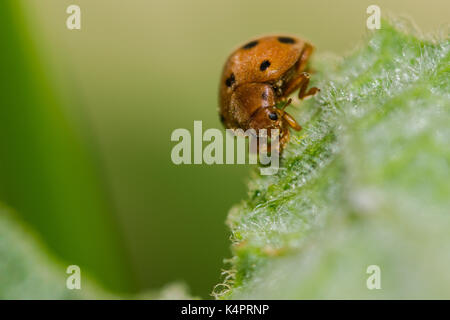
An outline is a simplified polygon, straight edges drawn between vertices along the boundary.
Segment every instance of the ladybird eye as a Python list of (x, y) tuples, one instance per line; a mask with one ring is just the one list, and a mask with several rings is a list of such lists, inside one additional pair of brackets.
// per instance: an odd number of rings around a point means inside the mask
[(278, 120), (278, 116), (275, 112), (271, 112), (270, 114), (269, 112), (269, 118), (274, 121)]

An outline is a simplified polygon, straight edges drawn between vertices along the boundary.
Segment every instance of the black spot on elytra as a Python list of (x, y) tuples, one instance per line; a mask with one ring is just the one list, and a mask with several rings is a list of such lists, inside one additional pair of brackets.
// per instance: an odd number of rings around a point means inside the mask
[(223, 124), (225, 121), (225, 119), (223, 115), (221, 113), (220, 118), (220, 120)]
[(283, 43), (292, 44), (296, 42), (295, 39), (294, 39), (290, 37), (278, 37), (278, 41), (281, 43)]
[(270, 61), (266, 60), (265, 60), (261, 63), (260, 67), (260, 70), (263, 71), (264, 71), (271, 65)]
[(268, 100), (268, 94), (265, 90), (263, 93), (262, 91), (261, 98), (264, 100)]
[(245, 49), (249, 49), (255, 47), (258, 43), (258, 41), (256, 40), (254, 41), (252, 41), (248, 43), (241, 48)]
[(233, 73), (232, 73), (229, 78), (226, 79), (225, 83), (227, 87), (231, 87), (235, 82), (235, 77)]

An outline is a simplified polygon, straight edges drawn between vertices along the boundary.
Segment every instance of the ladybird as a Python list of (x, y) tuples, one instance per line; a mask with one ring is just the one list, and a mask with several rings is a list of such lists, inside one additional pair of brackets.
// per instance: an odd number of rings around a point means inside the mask
[[(297, 37), (281, 36), (266, 36), (248, 42), (232, 52), (225, 63), (220, 81), (219, 99), (220, 103), (220, 118), (225, 127), (231, 129), (253, 129), (257, 132), (261, 129), (266, 129), (269, 135), (271, 129), (279, 129), (280, 134), (279, 147), (281, 152), (289, 140), (289, 128), (299, 131), (301, 127), (293, 117), (284, 110), (291, 101), (288, 97), (297, 90), (299, 90), (298, 96), (301, 100), (314, 95), (320, 90), (315, 87), (308, 89), (310, 76), (307, 70), (307, 62), (315, 48), (309, 43)], [(282, 108), (276, 107), (285, 102)]]

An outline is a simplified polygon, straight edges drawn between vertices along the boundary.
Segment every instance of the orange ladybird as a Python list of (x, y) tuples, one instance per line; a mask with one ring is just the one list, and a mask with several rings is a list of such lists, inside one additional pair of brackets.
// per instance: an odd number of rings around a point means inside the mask
[(286, 100), (293, 92), (299, 89), (299, 98), (304, 99), (317, 93), (320, 89), (314, 88), (307, 89), (310, 76), (306, 71), (307, 62), (315, 47), (299, 38), (288, 36), (266, 36), (249, 42), (232, 53), (227, 60), (224, 66), (220, 82), (220, 119), (226, 128), (247, 130), (252, 129), (257, 131), (265, 128), (270, 135), (270, 129), (279, 129), (280, 135), (280, 152), (289, 140), (289, 127), (299, 131), (301, 127), (292, 116), (283, 109), (289, 104), (290, 98), (281, 109), (276, 107), (279, 103)]

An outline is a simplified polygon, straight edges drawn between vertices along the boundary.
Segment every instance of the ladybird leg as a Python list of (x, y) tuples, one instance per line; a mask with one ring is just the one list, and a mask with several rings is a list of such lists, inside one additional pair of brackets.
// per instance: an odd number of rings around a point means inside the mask
[(286, 129), (283, 129), (279, 137), (279, 139), (278, 144), (273, 146), (269, 143), (267, 147), (267, 151), (270, 153), (271, 152), (277, 152), (281, 155), (282, 152), (286, 146), (290, 139), (290, 132), (288, 128), (284, 128)]
[(279, 143), (279, 151), (281, 155), (281, 151), (282, 152), (289, 141), (290, 139), (290, 132), (288, 128), (287, 128), (283, 130)]
[(284, 96), (286, 97), (300, 88), (299, 97), (300, 99), (304, 99), (314, 95), (321, 90), (317, 88), (311, 88), (307, 93), (306, 90), (309, 83), (310, 74), (304, 71), (307, 67), (307, 63), (310, 57), (314, 50), (314, 47), (307, 43), (306, 43), (304, 48), (298, 61), (296, 67), (296, 72), (298, 75), (288, 83), (285, 92)]
[(305, 43), (305, 46), (302, 52), (301, 53), (299, 60), (298, 60), (296, 69), (298, 73), (302, 72), (303, 70), (304, 72), (307, 67), (307, 63), (314, 50), (314, 47), (311, 45), (307, 43)]
[(309, 85), (310, 75), (307, 73), (305, 72), (301, 74), (303, 74), (305, 75), (305, 79), (301, 84), (300, 90), (298, 95), (299, 99), (304, 100), (309, 98), (315, 95), (321, 90), (316, 87), (314, 87), (310, 88), (307, 92), (308, 83)]
[(321, 91), (320, 90), (320, 89), (316, 87), (311, 87), (305, 94), (301, 96), (299, 92), (299, 97), (301, 100), (305, 100), (310, 98), (314, 96)]
[[(265, 152), (263, 153), (270, 154), (273, 150), (277, 149), (278, 151), (281, 144), (280, 142), (282, 138), (279, 135), (279, 142), (277, 147), (273, 146), (270, 140), (266, 137), (257, 136), (257, 151), (259, 155), (261, 151), (262, 152)], [(261, 141), (262, 139), (262, 143)]]
[(287, 97), (294, 92), (303, 86), (303, 83), (308, 80), (309, 82), (309, 74), (308, 74), (304, 72), (300, 74), (295, 78), (290, 80), (287, 84), (287, 86), (284, 91), (284, 97)]
[(254, 143), (256, 144), (256, 153), (259, 154), (260, 154), (261, 152), (270, 153), (271, 149), (270, 144), (271, 143), (266, 140), (265, 142), (267, 143), (261, 143), (261, 140), (262, 138), (256, 135)]
[(295, 78), (291, 80), (288, 84), (286, 90), (285, 88), (284, 96), (287, 97), (294, 92), (299, 89), (300, 89), (299, 94), (299, 98), (303, 100), (303, 99), (308, 98), (316, 94), (321, 90), (315, 87), (311, 88), (307, 91), (306, 91), (308, 86), (310, 77), (309, 73), (303, 72), (302, 72)]
[(270, 153), (275, 151), (279, 152), (280, 156), (282, 152), (286, 146), (290, 139), (290, 132), (288, 128), (284, 128), (286, 129), (283, 129), (280, 136), (279, 137), (278, 145), (272, 145), (271, 142), (270, 142), (266, 140), (266, 143), (260, 145), (260, 141), (261, 137), (257, 137), (257, 147), (256, 149), (259, 155), (260, 152)]

